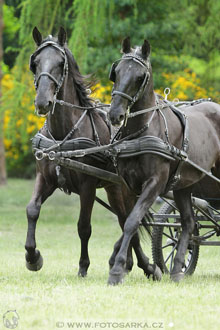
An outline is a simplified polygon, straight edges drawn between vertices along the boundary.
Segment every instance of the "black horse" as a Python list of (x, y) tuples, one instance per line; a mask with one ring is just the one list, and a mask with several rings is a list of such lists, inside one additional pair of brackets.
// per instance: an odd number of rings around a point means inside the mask
[[(59, 140), (60, 145), (71, 140), (83, 137), (88, 142), (98, 145), (108, 144), (111, 136), (108, 122), (102, 112), (94, 108), (94, 103), (88, 95), (83, 77), (80, 73), (75, 59), (66, 45), (66, 31), (61, 27), (57, 39), (50, 36), (43, 40), (40, 32), (35, 27), (32, 34), (38, 48), (30, 59), (30, 68), (35, 76), (35, 85), (37, 92), (35, 103), (37, 113), (41, 116), (47, 116), (46, 122), (40, 133), (40, 138), (47, 137), (56, 149)], [(40, 252), (36, 250), (35, 231), (42, 203), (59, 187), (67, 193), (77, 193), (80, 197), (80, 214), (78, 224), (78, 231), (81, 241), (81, 254), (79, 264), (79, 276), (86, 276), (89, 265), (88, 244), (91, 233), (91, 214), (96, 194), (96, 187), (104, 187), (107, 193), (108, 199), (113, 210), (117, 215), (122, 229), (129, 209), (125, 204), (122, 195), (122, 189), (120, 185), (101, 181), (94, 177), (61, 167), (59, 167), (47, 158), (37, 161), (37, 170), (35, 186), (32, 198), (27, 207), (28, 229), (26, 243), (26, 265), (29, 270), (37, 271), (42, 267), (43, 261)], [(154, 266), (149, 264), (149, 260), (144, 255), (140, 245), (138, 234), (133, 239), (133, 246), (138, 259), (138, 264), (148, 276), (152, 273), (155, 278), (160, 277), (160, 273)], [(78, 160), (87, 164), (114, 171), (112, 163), (104, 160), (90, 157), (85, 157)], [(128, 256), (126, 269), (131, 270), (133, 263), (130, 247)], [(75, 108), (56, 102), (56, 98), (75, 105)], [(114, 265), (114, 253), (110, 260), (110, 266)], [(80, 107), (89, 107), (89, 111), (84, 109), (79, 110)], [(120, 244), (120, 240), (116, 245), (116, 251)], [(125, 196), (126, 190), (125, 186), (123, 195)]]
[[(158, 196), (163, 194), (169, 189), (172, 176), (178, 171), (179, 179), (173, 187), (175, 201), (181, 213), (182, 232), (179, 243), (178, 249), (171, 274), (171, 278), (175, 281), (183, 279), (182, 267), (184, 263), (184, 258), (190, 237), (194, 228), (194, 223), (191, 199), (191, 193), (196, 183), (204, 177), (204, 173), (196, 169), (186, 162), (181, 162), (181, 167), (179, 160), (170, 160), (158, 154), (147, 153), (134, 157), (118, 159), (118, 170), (138, 197), (135, 201), (136, 203), (125, 223), (121, 247), (115, 259), (115, 264), (110, 271), (109, 284), (116, 284), (122, 281), (124, 274), (124, 269), (128, 246), (131, 239), (136, 232), (143, 216)], [(109, 78), (114, 81), (114, 87), (112, 95), (112, 101), (109, 114), (112, 124), (117, 125), (124, 121), (121, 130), (121, 138), (125, 139), (135, 135), (141, 137), (147, 136), (159, 138), (166, 145), (175, 146), (180, 151), (185, 142), (182, 125), (178, 117), (170, 107), (154, 93), (152, 71), (149, 57), (150, 53), (150, 44), (146, 39), (141, 47), (131, 48), (130, 39), (126, 38), (122, 44), (123, 55), (121, 60), (113, 65)], [(220, 178), (219, 164), (220, 158), (220, 106), (212, 102), (203, 102), (183, 109), (188, 119), (188, 159), (192, 161), (207, 171), (212, 171)], [(141, 114), (135, 116), (136, 112), (145, 109)], [(131, 113), (129, 117), (128, 113), (129, 109)]]

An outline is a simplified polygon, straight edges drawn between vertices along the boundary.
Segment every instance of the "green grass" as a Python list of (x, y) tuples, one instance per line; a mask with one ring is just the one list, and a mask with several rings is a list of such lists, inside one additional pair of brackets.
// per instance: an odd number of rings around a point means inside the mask
[[(83, 279), (77, 277), (80, 246), (76, 225), (79, 211), (79, 203), (77, 195), (67, 196), (58, 191), (46, 202), (42, 209), (37, 228), (37, 245), (41, 252), (44, 259), (44, 267), (38, 272), (30, 272), (25, 268), (24, 253), (24, 246), (26, 234), (26, 221), (25, 208), (30, 198), (33, 187), (33, 181), (17, 180), (9, 180), (7, 187), (0, 188), (0, 258), (1, 262), (0, 273), (0, 329), (5, 329), (2, 322), (2, 316), (8, 310), (17, 310), (20, 319), (18, 329), (58, 329), (55, 322), (65, 322), (58, 324), (66, 329), (70, 327), (67, 322), (91, 322), (90, 326), (97, 329), (134, 328), (159, 328), (160, 324), (162, 329), (199, 329), (220, 329), (220, 264), (219, 260), (220, 252), (219, 247), (201, 247), (199, 262), (194, 275), (185, 279), (181, 284), (172, 283), (168, 276), (164, 276), (160, 283), (155, 283), (151, 280), (147, 280), (140, 269), (135, 265), (132, 271), (125, 279), (124, 284), (113, 288), (106, 285), (108, 274), (108, 259), (111, 254), (114, 243), (120, 235), (120, 230), (115, 217), (99, 205), (95, 205), (92, 222), (93, 231), (89, 246), (91, 263), (87, 278)], [(144, 244), (145, 251), (150, 255), (150, 242)], [(103, 191), (98, 191), (99, 196), (104, 196)], [(78, 328), (76, 324), (72, 324), (74, 329)], [(111, 324), (106, 322), (115, 322)]]

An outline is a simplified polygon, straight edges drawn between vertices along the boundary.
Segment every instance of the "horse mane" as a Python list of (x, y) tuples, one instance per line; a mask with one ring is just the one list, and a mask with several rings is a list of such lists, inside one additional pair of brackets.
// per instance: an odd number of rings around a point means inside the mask
[[(72, 53), (67, 46), (66, 44), (64, 47), (68, 62), (68, 71), (70, 75), (72, 78), (75, 89), (81, 106), (92, 106), (93, 104), (93, 98), (89, 97), (87, 89), (91, 88), (93, 84), (92, 82), (85, 82), (86, 78), (90, 77), (88, 76), (84, 76), (80, 73), (78, 65)], [(57, 38), (51, 37), (53, 36), (49, 36), (43, 40), (42, 44), (47, 41), (53, 41), (57, 43), (59, 45)]]
[(93, 104), (92, 100), (93, 99), (89, 97), (87, 89), (91, 87), (93, 83), (85, 82), (86, 77), (88, 76), (84, 76), (80, 73), (78, 65), (73, 55), (70, 50), (66, 47), (64, 47), (65, 49), (66, 54), (68, 62), (68, 67), (69, 73), (73, 80), (73, 81), (79, 100), (81, 106), (90, 106)]

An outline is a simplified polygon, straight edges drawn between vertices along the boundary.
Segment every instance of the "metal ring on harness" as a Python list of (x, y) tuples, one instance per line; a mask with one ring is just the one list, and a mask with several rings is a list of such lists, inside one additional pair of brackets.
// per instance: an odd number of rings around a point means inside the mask
[(39, 161), (43, 159), (44, 157), (45, 159), (45, 153), (41, 150), (37, 150), (34, 155), (35, 155), (35, 158)]
[(167, 100), (167, 98), (170, 93), (170, 88), (168, 87), (167, 86), (164, 90), (165, 100)]

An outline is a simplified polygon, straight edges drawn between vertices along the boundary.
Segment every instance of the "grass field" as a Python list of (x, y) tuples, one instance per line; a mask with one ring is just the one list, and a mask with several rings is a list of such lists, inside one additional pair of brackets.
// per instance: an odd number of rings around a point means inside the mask
[[(8, 186), (0, 189), (0, 329), (5, 329), (3, 322), (3, 315), (9, 310), (16, 310), (19, 316), (17, 329), (66, 329), (70, 328), (117, 329), (178, 329), (182, 330), (220, 329), (220, 264), (219, 260), (220, 252), (219, 247), (201, 247), (199, 262), (194, 275), (185, 279), (181, 284), (172, 283), (168, 276), (164, 276), (160, 283), (155, 283), (151, 280), (147, 280), (140, 269), (135, 265), (131, 273), (127, 276), (123, 285), (112, 287), (106, 285), (108, 274), (108, 262), (114, 243), (120, 235), (120, 230), (115, 217), (100, 206), (96, 204), (94, 209), (92, 222), (93, 232), (89, 245), (91, 263), (87, 278), (83, 279), (77, 277), (80, 245), (76, 226), (79, 210), (78, 196), (67, 196), (58, 191), (46, 202), (42, 209), (37, 229), (37, 245), (44, 259), (44, 267), (38, 272), (30, 272), (25, 268), (24, 253), (24, 244), (26, 236), (26, 221), (25, 208), (30, 198), (33, 187), (33, 181), (17, 180), (9, 180)], [(150, 242), (144, 243), (146, 252), (151, 255), (150, 248)], [(104, 196), (103, 192), (99, 191), (98, 196)]]

